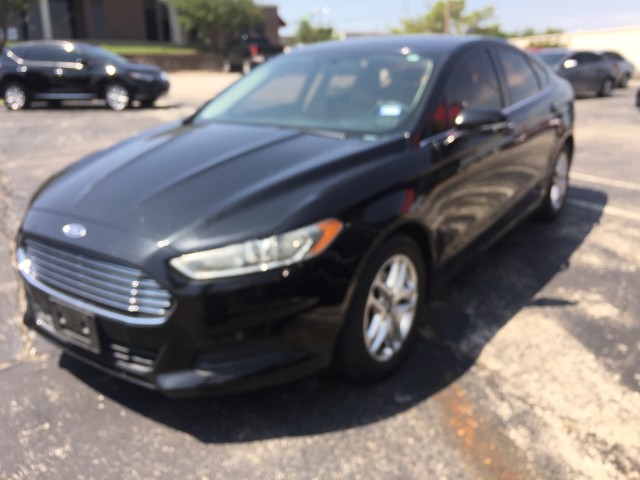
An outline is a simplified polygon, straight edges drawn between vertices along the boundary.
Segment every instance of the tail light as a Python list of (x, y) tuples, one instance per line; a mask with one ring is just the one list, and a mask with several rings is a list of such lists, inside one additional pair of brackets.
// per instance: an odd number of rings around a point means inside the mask
[(257, 56), (259, 53), (259, 49), (258, 45), (254, 44), (250, 44), (252, 45), (249, 45), (249, 50), (252, 56)]

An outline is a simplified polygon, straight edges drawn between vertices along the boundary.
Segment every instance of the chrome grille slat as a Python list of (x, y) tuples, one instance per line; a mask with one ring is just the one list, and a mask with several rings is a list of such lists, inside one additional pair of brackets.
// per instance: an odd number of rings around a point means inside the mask
[(50, 287), (78, 298), (135, 318), (154, 317), (162, 317), (171, 306), (173, 300), (169, 292), (154, 280), (138, 270), (83, 255), (73, 253), (27, 238), (24, 249), (27, 257), (31, 260), (33, 277)]
[[(81, 272), (84, 270), (89, 271), (88, 265), (82, 265), (60, 258), (54, 258), (49, 255), (38, 252), (34, 252), (30, 251), (30, 258), (35, 258), (40, 259), (53, 267), (54, 265), (65, 271), (72, 271)], [(124, 278), (120, 276), (99, 270), (91, 270), (91, 275), (94, 277), (100, 278), (108, 282), (121, 282), (125, 279), (128, 283), (128, 287), (133, 289), (133, 283), (137, 281), (135, 277), (128, 277)]]
[(118, 274), (131, 276), (134, 279), (139, 278), (140, 272), (134, 269), (109, 263), (104, 261), (92, 259), (84, 256), (71, 254), (61, 250), (56, 249), (39, 244), (34, 245), (33, 242), (28, 242), (31, 249), (41, 252), (48, 256), (56, 256), (71, 259), (74, 263), (79, 260), (89, 266), (107, 271), (111, 271)]
[(169, 307), (171, 302), (167, 299), (146, 298), (136, 295), (130, 295), (118, 294), (102, 290), (98, 288), (90, 286), (87, 282), (80, 281), (65, 277), (63, 275), (49, 271), (50, 270), (39, 264), (37, 272), (39, 278), (50, 284), (57, 282), (69, 289), (73, 289), (77, 292), (87, 292), (87, 294), (92, 295), (94, 300), (102, 298), (111, 302), (116, 306), (121, 305), (135, 305), (158, 309), (158, 312)]

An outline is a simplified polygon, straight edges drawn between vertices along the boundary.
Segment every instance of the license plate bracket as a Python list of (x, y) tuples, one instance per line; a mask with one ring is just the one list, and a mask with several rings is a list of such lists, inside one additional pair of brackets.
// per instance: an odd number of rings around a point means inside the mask
[(49, 298), (48, 306), (38, 304), (35, 310), (36, 316), (36, 323), (50, 332), (55, 334), (61, 339), (68, 342), (97, 354), (100, 353), (100, 341), (95, 317), (91, 312), (87, 312), (53, 298)]

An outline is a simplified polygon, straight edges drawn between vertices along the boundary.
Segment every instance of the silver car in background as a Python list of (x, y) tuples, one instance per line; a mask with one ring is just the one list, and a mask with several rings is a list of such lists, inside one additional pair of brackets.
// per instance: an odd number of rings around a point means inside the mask
[(616, 85), (617, 78), (612, 62), (602, 54), (590, 51), (575, 51), (562, 48), (549, 48), (540, 50), (534, 53), (535, 56), (553, 68), (556, 73), (570, 82), (573, 87), (576, 96), (596, 95), (602, 97), (610, 96)]

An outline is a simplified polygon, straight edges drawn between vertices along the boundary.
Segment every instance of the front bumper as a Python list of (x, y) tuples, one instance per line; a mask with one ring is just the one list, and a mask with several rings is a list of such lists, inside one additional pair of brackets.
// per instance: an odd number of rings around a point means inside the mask
[[(146, 324), (128, 322), (113, 312), (44, 284), (35, 277), (21, 270), (29, 306), (24, 319), (25, 324), (62, 348), (73, 356), (110, 374), (171, 396), (231, 392), (274, 385), (305, 376), (328, 366), (332, 359), (333, 347), (342, 322), (351, 268), (336, 268), (340, 263), (329, 261), (331, 275), (326, 274), (326, 260), (318, 260), (289, 270), (286, 279), (279, 270), (220, 284), (185, 284), (172, 290), (175, 300), (165, 319)], [(70, 321), (76, 321), (75, 328), (68, 328)]]
[(169, 82), (158, 80), (150, 82), (138, 81), (134, 81), (133, 90), (134, 91), (133, 96), (134, 99), (143, 101), (148, 100), (154, 100), (168, 93), (170, 86)]

